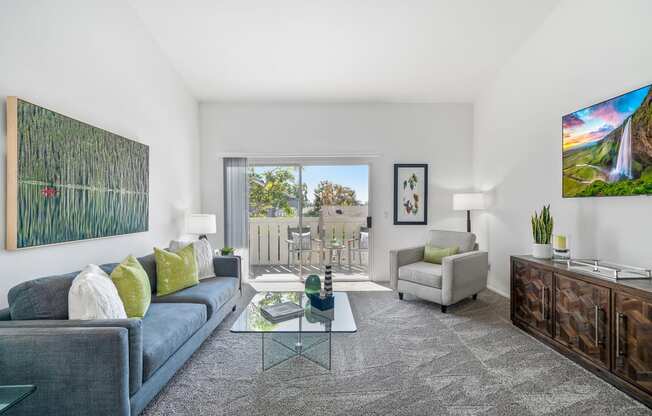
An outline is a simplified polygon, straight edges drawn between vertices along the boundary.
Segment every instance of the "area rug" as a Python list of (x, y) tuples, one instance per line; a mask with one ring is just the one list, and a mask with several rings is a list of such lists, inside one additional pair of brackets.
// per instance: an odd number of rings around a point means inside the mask
[(475, 415), (597, 415), (635, 416), (652, 414), (647, 408), (511, 325), (508, 319), (508, 300), (489, 291), (481, 293), (476, 301), (468, 300), (449, 308), (449, 313), (442, 314), (438, 305), (407, 296), (400, 302), (394, 292), (351, 292), (350, 298), (358, 329), (358, 333), (333, 335), (333, 370), (327, 371), (302, 358), (293, 359), (265, 372), (261, 371), (261, 337), (255, 334), (233, 334), (228, 330), (241, 309), (256, 292), (247, 286), (238, 311), (225, 320), (145, 411), (144, 415)]

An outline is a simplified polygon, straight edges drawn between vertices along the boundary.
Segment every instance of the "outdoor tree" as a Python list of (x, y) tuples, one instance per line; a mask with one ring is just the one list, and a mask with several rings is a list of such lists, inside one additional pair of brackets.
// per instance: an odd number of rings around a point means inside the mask
[(312, 212), (317, 216), (323, 206), (328, 206), (332, 205), (341, 206), (358, 206), (362, 204), (357, 200), (355, 190), (339, 184), (335, 184), (329, 181), (321, 181), (316, 187), (313, 192), (314, 200)]
[[(277, 211), (281, 211), (284, 215), (289, 216), (295, 214), (298, 198), (299, 185), (296, 182), (294, 174), (290, 168), (276, 168), (262, 172), (251, 171), (249, 174), (249, 193), (250, 215), (256, 217), (264, 217), (269, 215), (270, 210)], [(305, 183), (301, 193), (305, 205), (307, 198), (307, 191)]]

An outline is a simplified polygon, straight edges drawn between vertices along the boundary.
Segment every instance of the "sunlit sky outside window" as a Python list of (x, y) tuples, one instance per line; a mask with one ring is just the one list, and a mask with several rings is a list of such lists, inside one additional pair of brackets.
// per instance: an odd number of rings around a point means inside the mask
[[(329, 166), (304, 166), (302, 175), (303, 181), (306, 185), (308, 190), (308, 198), (312, 203), (314, 199), (314, 190), (320, 181), (329, 181), (335, 184), (339, 184), (355, 190), (357, 200), (364, 204), (368, 204), (368, 171), (369, 167), (366, 165), (331, 165)], [(278, 166), (258, 166), (254, 168), (255, 173), (260, 173), (280, 167)], [(298, 182), (298, 171), (295, 175)]]

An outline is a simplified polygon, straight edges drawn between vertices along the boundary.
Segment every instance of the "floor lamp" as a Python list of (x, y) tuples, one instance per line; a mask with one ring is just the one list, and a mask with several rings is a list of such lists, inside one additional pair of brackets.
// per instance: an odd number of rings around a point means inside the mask
[(458, 193), (453, 195), (453, 210), (459, 210), (466, 211), (467, 215), (467, 232), (471, 232), (471, 221), (470, 210), (480, 210), (485, 209), (485, 197), (483, 193)]

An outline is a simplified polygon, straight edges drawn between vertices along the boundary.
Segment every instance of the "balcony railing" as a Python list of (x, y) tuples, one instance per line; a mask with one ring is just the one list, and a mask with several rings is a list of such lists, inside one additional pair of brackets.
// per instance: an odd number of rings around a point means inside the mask
[[(299, 217), (254, 217), (249, 219), (249, 252), (251, 265), (263, 265), (288, 264), (288, 228), (299, 228)], [(319, 217), (304, 217), (302, 221), (304, 227), (310, 227), (311, 239), (329, 241), (335, 239), (346, 245), (346, 240), (359, 238), (360, 227), (366, 225), (366, 219), (362, 217), (337, 216), (323, 218), (321, 227)], [(312, 241), (313, 251), (303, 253), (303, 259), (304, 263), (318, 264), (320, 243)], [(348, 260), (348, 249), (341, 250), (342, 261), (345, 265)], [(290, 262), (297, 262), (296, 256)]]

